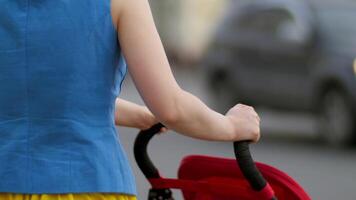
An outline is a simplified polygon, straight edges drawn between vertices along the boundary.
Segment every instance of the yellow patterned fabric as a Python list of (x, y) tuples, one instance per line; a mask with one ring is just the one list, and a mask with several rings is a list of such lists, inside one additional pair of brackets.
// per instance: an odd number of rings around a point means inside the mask
[(0, 200), (137, 200), (135, 196), (124, 195), (115, 193), (89, 193), (67, 194), (24, 194), (4, 193), (0, 193)]

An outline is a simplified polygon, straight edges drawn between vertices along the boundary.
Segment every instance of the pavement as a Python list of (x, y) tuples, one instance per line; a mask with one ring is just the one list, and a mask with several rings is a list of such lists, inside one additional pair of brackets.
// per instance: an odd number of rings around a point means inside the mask
[[(261, 116), (262, 120), (262, 138), (260, 142), (252, 146), (252, 152), (256, 161), (267, 163), (287, 173), (300, 183), (313, 199), (318, 200), (356, 200), (356, 148), (333, 148), (319, 141), (315, 131), (315, 122), (311, 116), (293, 113), (279, 113), (265, 109), (257, 109)], [(220, 142), (208, 142), (189, 138), (171, 131), (157, 137), (150, 143), (149, 152), (153, 161), (158, 167), (163, 176), (168, 177), (175, 178), (180, 161), (184, 156), (192, 154), (199, 154), (232, 158), (234, 157), (232, 144)], [(179, 84), (185, 89), (199, 97), (205, 102), (209, 102), (209, 92), (205, 87), (199, 70), (175, 69), (174, 74)], [(134, 140), (138, 131), (134, 129), (119, 127), (121, 142), (126, 150), (136, 177), (138, 192), (138, 199), (147, 199), (148, 183), (144, 178), (134, 161), (132, 150)], [(120, 97), (141, 104), (143, 104), (129, 76), (123, 85), (123, 90)], [(174, 191), (176, 200), (183, 199), (179, 191)]]

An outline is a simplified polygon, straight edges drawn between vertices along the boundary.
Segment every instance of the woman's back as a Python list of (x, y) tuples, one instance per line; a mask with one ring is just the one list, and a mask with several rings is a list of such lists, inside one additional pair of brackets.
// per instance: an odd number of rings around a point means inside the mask
[(126, 158), (118, 141), (114, 120), (114, 110), (115, 100), (120, 91), (120, 86), (126, 72), (126, 68), (117, 39), (117, 34), (110, 15), (110, 0), (77, 0), (73, 1), (63, 0), (2, 0), (0, 8), (0, 171), (0, 177), (9, 181), (0, 181), (0, 191), (22, 193), (55, 193), (78, 192), (118, 192), (135, 194), (134, 180)]

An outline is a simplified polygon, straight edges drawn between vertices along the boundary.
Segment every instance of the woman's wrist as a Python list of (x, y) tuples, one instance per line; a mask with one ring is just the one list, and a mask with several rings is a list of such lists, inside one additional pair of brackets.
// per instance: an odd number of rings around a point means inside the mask
[(224, 116), (225, 123), (224, 124), (224, 128), (225, 138), (223, 138), (227, 141), (233, 141), (237, 139), (236, 136), (236, 132), (234, 123), (232, 119), (228, 116)]
[(141, 106), (137, 113), (137, 117), (135, 121), (136, 121), (137, 127), (139, 129), (144, 130), (148, 129), (156, 123), (157, 123), (155, 118), (153, 114), (151, 113), (147, 107), (143, 106)]

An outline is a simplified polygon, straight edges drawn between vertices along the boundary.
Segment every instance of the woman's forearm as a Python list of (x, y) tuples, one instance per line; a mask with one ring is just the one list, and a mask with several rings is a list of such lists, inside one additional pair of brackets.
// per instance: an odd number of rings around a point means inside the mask
[(169, 110), (175, 111), (175, 113), (172, 117), (167, 119), (166, 122), (163, 118), (163, 123), (171, 129), (175, 130), (188, 136), (200, 139), (209, 140), (231, 141), (234, 137), (234, 128), (231, 124), (231, 121), (225, 116), (212, 110), (207, 106), (197, 97), (181, 89), (178, 93), (176, 97), (176, 107)]
[(142, 130), (147, 129), (155, 123), (158, 123), (153, 115), (145, 106), (141, 106), (131, 102), (118, 98), (116, 99), (115, 118), (115, 123), (116, 125), (142, 129)]

